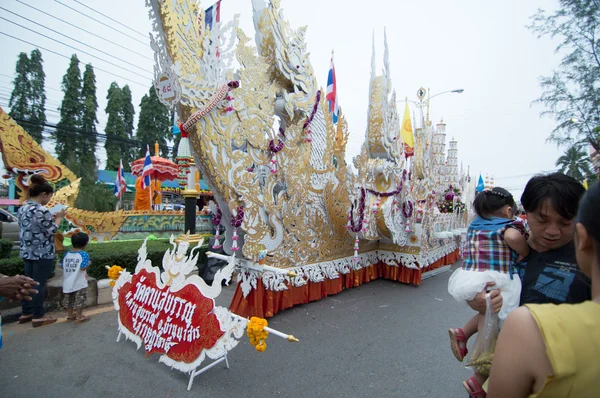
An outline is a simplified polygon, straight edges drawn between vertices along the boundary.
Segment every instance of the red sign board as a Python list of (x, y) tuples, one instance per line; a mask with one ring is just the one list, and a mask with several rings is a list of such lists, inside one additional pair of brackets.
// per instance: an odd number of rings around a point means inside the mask
[(212, 299), (204, 297), (195, 284), (187, 284), (178, 291), (171, 291), (168, 286), (159, 289), (156, 279), (157, 274), (142, 268), (132, 276), (131, 282), (126, 282), (119, 290), (119, 316), (122, 326), (141, 339), (147, 356), (156, 353), (165, 354), (175, 362), (192, 363), (201, 355), (203, 350), (211, 348), (224, 333), (221, 329), (219, 321), (213, 311), (214, 303)]

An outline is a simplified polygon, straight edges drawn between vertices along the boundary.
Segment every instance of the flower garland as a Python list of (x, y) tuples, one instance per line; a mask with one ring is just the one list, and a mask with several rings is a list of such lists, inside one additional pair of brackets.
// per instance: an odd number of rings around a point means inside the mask
[(231, 218), (231, 225), (234, 229), (232, 240), (233, 240), (231, 250), (234, 251), (238, 251), (239, 249), (237, 242), (238, 237), (237, 232), (238, 229), (242, 224), (244, 216), (243, 206), (241, 205), (237, 208), (236, 216)]
[(359, 199), (358, 211), (359, 215), (358, 223), (355, 226), (354, 219), (354, 204), (351, 205), (351, 209), (348, 218), (348, 223), (347, 228), (355, 233), (354, 260), (355, 262), (359, 261), (358, 253), (359, 247), (359, 239), (358, 234), (361, 230), (366, 233), (368, 222), (365, 218), (365, 211), (366, 190), (363, 188), (361, 188), (361, 195)]
[(119, 277), (121, 272), (125, 269), (117, 265), (114, 265), (110, 267), (106, 266), (108, 270), (108, 278), (111, 279), (110, 284), (111, 287), (114, 287), (116, 281)]
[[(206, 106), (193, 114), (188, 118), (186, 122), (179, 125), (179, 128), (182, 134), (182, 136), (188, 132), (195, 124), (203, 118), (209, 113), (223, 100), (229, 97), (228, 94), (230, 90), (234, 89), (239, 87), (239, 81), (230, 81), (230, 82), (222, 86), (220, 90), (214, 95)], [(233, 111), (233, 107), (230, 106), (225, 109), (226, 112)]]
[(222, 213), (218, 205), (219, 204), (215, 202), (216, 209), (216, 214), (213, 215), (212, 219), (212, 223), (215, 229), (215, 237), (214, 235), (215, 240), (213, 245), (212, 248), (214, 249), (218, 249), (222, 247), (222, 246), (219, 240), (220, 238), (220, 224), (222, 216)]
[[(403, 182), (401, 181), (399, 186), (395, 191), (387, 192), (382, 193), (371, 189), (367, 189), (368, 192), (376, 196), (377, 196), (376, 202), (373, 204), (371, 208), (373, 213), (375, 214), (379, 209), (382, 197), (387, 197), (394, 196), (402, 192), (403, 186)], [(392, 203), (396, 205), (397, 202)]]
[(412, 232), (411, 231), (410, 226), (410, 218), (412, 217), (413, 213), (414, 207), (413, 203), (409, 200), (406, 200), (402, 205), (402, 212), (406, 220), (405, 232), (408, 233)]
[(266, 341), (269, 333), (263, 329), (269, 325), (266, 319), (255, 317), (251, 317), (248, 323), (247, 328), (247, 332), (251, 345), (255, 347), (256, 351), (263, 352), (267, 349)]
[(276, 165), (277, 161), (276, 154), (282, 150), (284, 148), (285, 144), (283, 140), (284, 135), (284, 131), (280, 126), (279, 131), (281, 138), (278, 138), (278, 143), (276, 144), (275, 145), (274, 140), (270, 140), (269, 143), (269, 148), (272, 153), (272, 157), (270, 162), (271, 164), (271, 173), (273, 174), (277, 173), (277, 170)]
[(306, 130), (306, 142), (310, 142), (312, 141), (311, 134), (310, 125), (317, 111), (320, 100), (321, 94), (321, 90), (319, 90), (316, 94), (316, 99), (311, 113), (309, 117), (305, 122), (303, 126), (303, 130)]

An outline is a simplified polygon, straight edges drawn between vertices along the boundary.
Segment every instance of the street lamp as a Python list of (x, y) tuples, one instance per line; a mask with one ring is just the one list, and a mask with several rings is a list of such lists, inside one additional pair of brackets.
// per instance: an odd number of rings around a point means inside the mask
[[(418, 95), (420, 99), (419, 101), (407, 100), (409, 99), (403, 100), (399, 100), (395, 102), (410, 102), (416, 104), (422, 104), (424, 101), (426, 93), (424, 89), (419, 89), (418, 94)], [(453, 93), (460, 94), (464, 92), (464, 89), (460, 88), (459, 89), (449, 90), (441, 92), (429, 97), (427, 100), (429, 100), (440, 95), (448, 93)]]

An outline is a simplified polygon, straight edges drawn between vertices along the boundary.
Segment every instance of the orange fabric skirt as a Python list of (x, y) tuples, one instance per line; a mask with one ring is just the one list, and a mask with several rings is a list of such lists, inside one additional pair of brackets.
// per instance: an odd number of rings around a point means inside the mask
[(261, 278), (257, 278), (257, 288), (252, 290), (245, 299), (239, 283), (230, 306), (232, 312), (243, 317), (255, 316), (265, 318), (271, 317), (279, 312), (297, 305), (303, 304), (336, 294), (345, 289), (359, 286), (364, 283), (380, 278), (416, 285), (421, 284), (421, 277), (424, 272), (431, 271), (446, 265), (452, 264), (458, 259), (458, 249), (441, 258), (423, 269), (411, 269), (399, 264), (395, 266), (390, 266), (382, 262), (376, 263), (356, 271), (351, 271), (347, 274), (341, 274), (337, 279), (326, 279), (322, 282), (315, 283), (308, 281), (306, 285), (298, 287), (287, 284), (287, 290), (275, 291), (265, 289)]

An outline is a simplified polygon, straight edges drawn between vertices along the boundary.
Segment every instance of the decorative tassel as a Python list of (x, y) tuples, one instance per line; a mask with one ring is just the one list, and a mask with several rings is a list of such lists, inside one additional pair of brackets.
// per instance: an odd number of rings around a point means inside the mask
[(381, 199), (380, 195), (379, 197), (378, 195), (376, 202), (373, 204), (372, 209), (372, 213), (376, 214), (378, 210), (380, 205)]
[(359, 261), (358, 251), (359, 249), (359, 238), (357, 233), (355, 238), (354, 253), (354, 261), (357, 262)]
[(306, 135), (306, 142), (310, 143), (311, 141), (312, 143), (311, 130), (307, 130)]
[(350, 230), (352, 228), (351, 221), (351, 217), (349, 214), (347, 223), (346, 228), (348, 230)]
[(366, 233), (368, 229), (369, 219), (365, 217), (365, 220), (364, 220), (362, 232), (365, 233)]
[(237, 233), (237, 228), (235, 228), (233, 233), (232, 240), (233, 241), (232, 244), (231, 250), (234, 251), (238, 251), (239, 249), (237, 243), (238, 236)]
[(410, 223), (408, 219), (406, 222), (405, 231), (406, 233), (410, 233), (411, 231), (410, 227)]
[(276, 155), (277, 154), (273, 153), (272, 156), (270, 163), (271, 163), (271, 168), (270, 172), (273, 174), (277, 173), (277, 169), (276, 162), (277, 164)]
[(219, 240), (220, 238), (220, 229), (218, 226), (215, 228), (216, 232), (214, 237), (215, 239), (214, 243), (212, 247), (214, 249), (218, 249), (222, 247), (222, 246)]

